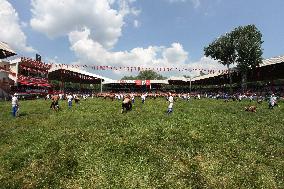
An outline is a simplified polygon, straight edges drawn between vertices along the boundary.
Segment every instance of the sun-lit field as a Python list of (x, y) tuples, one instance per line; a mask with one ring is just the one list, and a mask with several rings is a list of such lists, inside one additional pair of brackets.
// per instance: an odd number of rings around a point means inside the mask
[(125, 114), (120, 114), (121, 102), (98, 99), (89, 99), (68, 110), (66, 101), (59, 102), (63, 109), (57, 113), (49, 110), (50, 102), (42, 100), (28, 101), (20, 101), (20, 117), (13, 119), (10, 113), (10, 102), (0, 102), (0, 188), (126, 188), (271, 188), (284, 188), (284, 104), (280, 103), (280, 107), (270, 111), (266, 102), (258, 106), (257, 113), (243, 112), (244, 106), (257, 103), (243, 102), (226, 102), (214, 100), (191, 100), (190, 102), (179, 100), (174, 104), (174, 113), (168, 117), (165, 113), (168, 104), (165, 99), (147, 100), (143, 106), (139, 100), (134, 104), (133, 111)]

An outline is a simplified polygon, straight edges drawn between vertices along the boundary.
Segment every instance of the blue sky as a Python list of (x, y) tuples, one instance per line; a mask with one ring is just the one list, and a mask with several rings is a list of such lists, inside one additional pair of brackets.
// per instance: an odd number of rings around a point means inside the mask
[[(273, 0), (269, 1), (259, 0), (145, 0), (93, 0), (80, 1), (68, 0), (36, 0), (32, 3), (28, 0), (0, 0), (0, 3), (8, 3), (12, 12), (10, 16), (14, 18), (13, 9), (18, 15), (18, 20), (10, 19), (20, 26), (14, 33), (15, 37), (11, 36), (13, 32), (8, 32), (0, 37), (0, 41), (6, 41), (22, 55), (35, 57), (35, 52), (41, 54), (44, 59), (61, 63), (67, 63), (135, 66), (139, 65), (148, 66), (170, 66), (174, 65), (181, 66), (188, 65), (197, 66), (202, 65), (212, 67), (216, 62), (203, 58), (203, 48), (220, 35), (230, 31), (239, 25), (255, 24), (263, 35), (264, 58), (283, 55), (284, 40), (282, 19), (284, 15), (282, 9), (284, 5), (284, 0)], [(15, 42), (19, 37), (15, 35), (21, 31), (26, 38), (19, 43)], [(118, 78), (125, 73), (105, 73), (111, 77)], [(1, 29), (10, 22), (0, 22)], [(61, 9), (53, 8), (61, 2)], [(54, 17), (52, 22), (44, 18), (50, 17)], [(90, 13), (95, 10), (102, 14)], [(20, 46), (16, 44), (25, 43)]]

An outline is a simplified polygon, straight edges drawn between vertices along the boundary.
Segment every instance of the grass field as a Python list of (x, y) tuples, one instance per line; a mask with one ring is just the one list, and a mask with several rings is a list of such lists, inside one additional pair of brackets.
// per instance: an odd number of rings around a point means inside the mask
[(284, 188), (284, 103), (280, 104), (280, 108), (269, 110), (266, 102), (258, 106), (258, 113), (243, 112), (244, 106), (255, 103), (245, 102), (226, 102), (214, 100), (192, 100), (188, 102), (179, 100), (174, 105), (174, 113), (167, 117), (165, 113), (168, 103), (163, 99), (149, 100), (143, 105), (137, 101), (132, 112), (120, 115), (121, 102), (97, 99), (89, 99), (68, 110), (66, 101), (60, 103), (63, 109), (57, 113), (49, 110), (50, 102), (42, 100), (28, 101), (21, 101), (20, 117), (13, 119), (10, 112), (11, 108), (10, 102), (0, 102), (0, 188), (133, 188), (245, 188)]

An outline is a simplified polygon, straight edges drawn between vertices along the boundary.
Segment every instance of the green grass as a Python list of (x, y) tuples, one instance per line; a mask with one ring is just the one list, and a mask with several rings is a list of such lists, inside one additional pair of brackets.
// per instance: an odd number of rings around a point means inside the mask
[(164, 99), (149, 100), (143, 105), (137, 100), (132, 112), (120, 115), (121, 102), (97, 99), (88, 99), (85, 103), (83, 100), (79, 106), (68, 109), (66, 101), (60, 103), (63, 109), (57, 113), (49, 110), (50, 102), (42, 100), (28, 101), (21, 101), (20, 117), (13, 119), (10, 112), (10, 103), (0, 102), (0, 188), (133, 188), (269, 188), (284, 188), (284, 104), (273, 110), (269, 110), (266, 102), (258, 106), (257, 114), (243, 111), (244, 106), (255, 103), (243, 102), (226, 102), (214, 100), (192, 100), (188, 102), (179, 100), (174, 105), (174, 113), (168, 117), (165, 113), (168, 105)]

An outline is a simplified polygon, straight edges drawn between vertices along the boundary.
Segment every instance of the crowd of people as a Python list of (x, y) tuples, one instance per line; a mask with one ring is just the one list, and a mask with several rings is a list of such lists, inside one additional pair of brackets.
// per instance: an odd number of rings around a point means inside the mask
[[(279, 106), (278, 100), (281, 99), (274, 94), (265, 97), (257, 95), (253, 93), (246, 94), (238, 93), (231, 95), (224, 93), (206, 93), (202, 94), (196, 93), (183, 93), (167, 92), (163, 92), (147, 93), (149, 92), (141, 93), (128, 93), (122, 92), (118, 93), (104, 92), (106, 93), (81, 94), (79, 93), (75, 94), (69, 93), (65, 94), (61, 93), (53, 95), (49, 94), (45, 96), (45, 100), (51, 100), (50, 109), (57, 111), (60, 109), (59, 101), (67, 101), (69, 109), (70, 107), (71, 109), (74, 101), (75, 104), (79, 104), (80, 100), (86, 100), (89, 98), (101, 98), (115, 100), (122, 102), (121, 114), (132, 110), (132, 106), (135, 102), (137, 98), (141, 98), (141, 103), (145, 105), (146, 99), (152, 98), (150, 99), (163, 98), (168, 101), (167, 114), (171, 114), (173, 111), (174, 102), (179, 99), (189, 101), (191, 98), (199, 100), (202, 98), (209, 98), (219, 100), (224, 100), (224, 102), (233, 101), (240, 101), (244, 100), (255, 101), (260, 104), (264, 101), (268, 101), (268, 108), (270, 109)], [(13, 117), (17, 117), (19, 110), (19, 101), (16, 94), (11, 97), (12, 103), (12, 113)], [(256, 107), (245, 107), (245, 111), (256, 111)]]
[(71, 108), (73, 103), (72, 103), (74, 100), (75, 104), (79, 104), (80, 100), (81, 99), (86, 100), (86, 99), (91, 96), (88, 94), (75, 94), (69, 93), (65, 94), (59, 93), (61, 94), (50, 95), (49, 93), (45, 98), (45, 100), (51, 100), (51, 102), (50, 109), (57, 110), (61, 109), (60, 108), (59, 104), (59, 100), (67, 100), (68, 104), (68, 107)]

